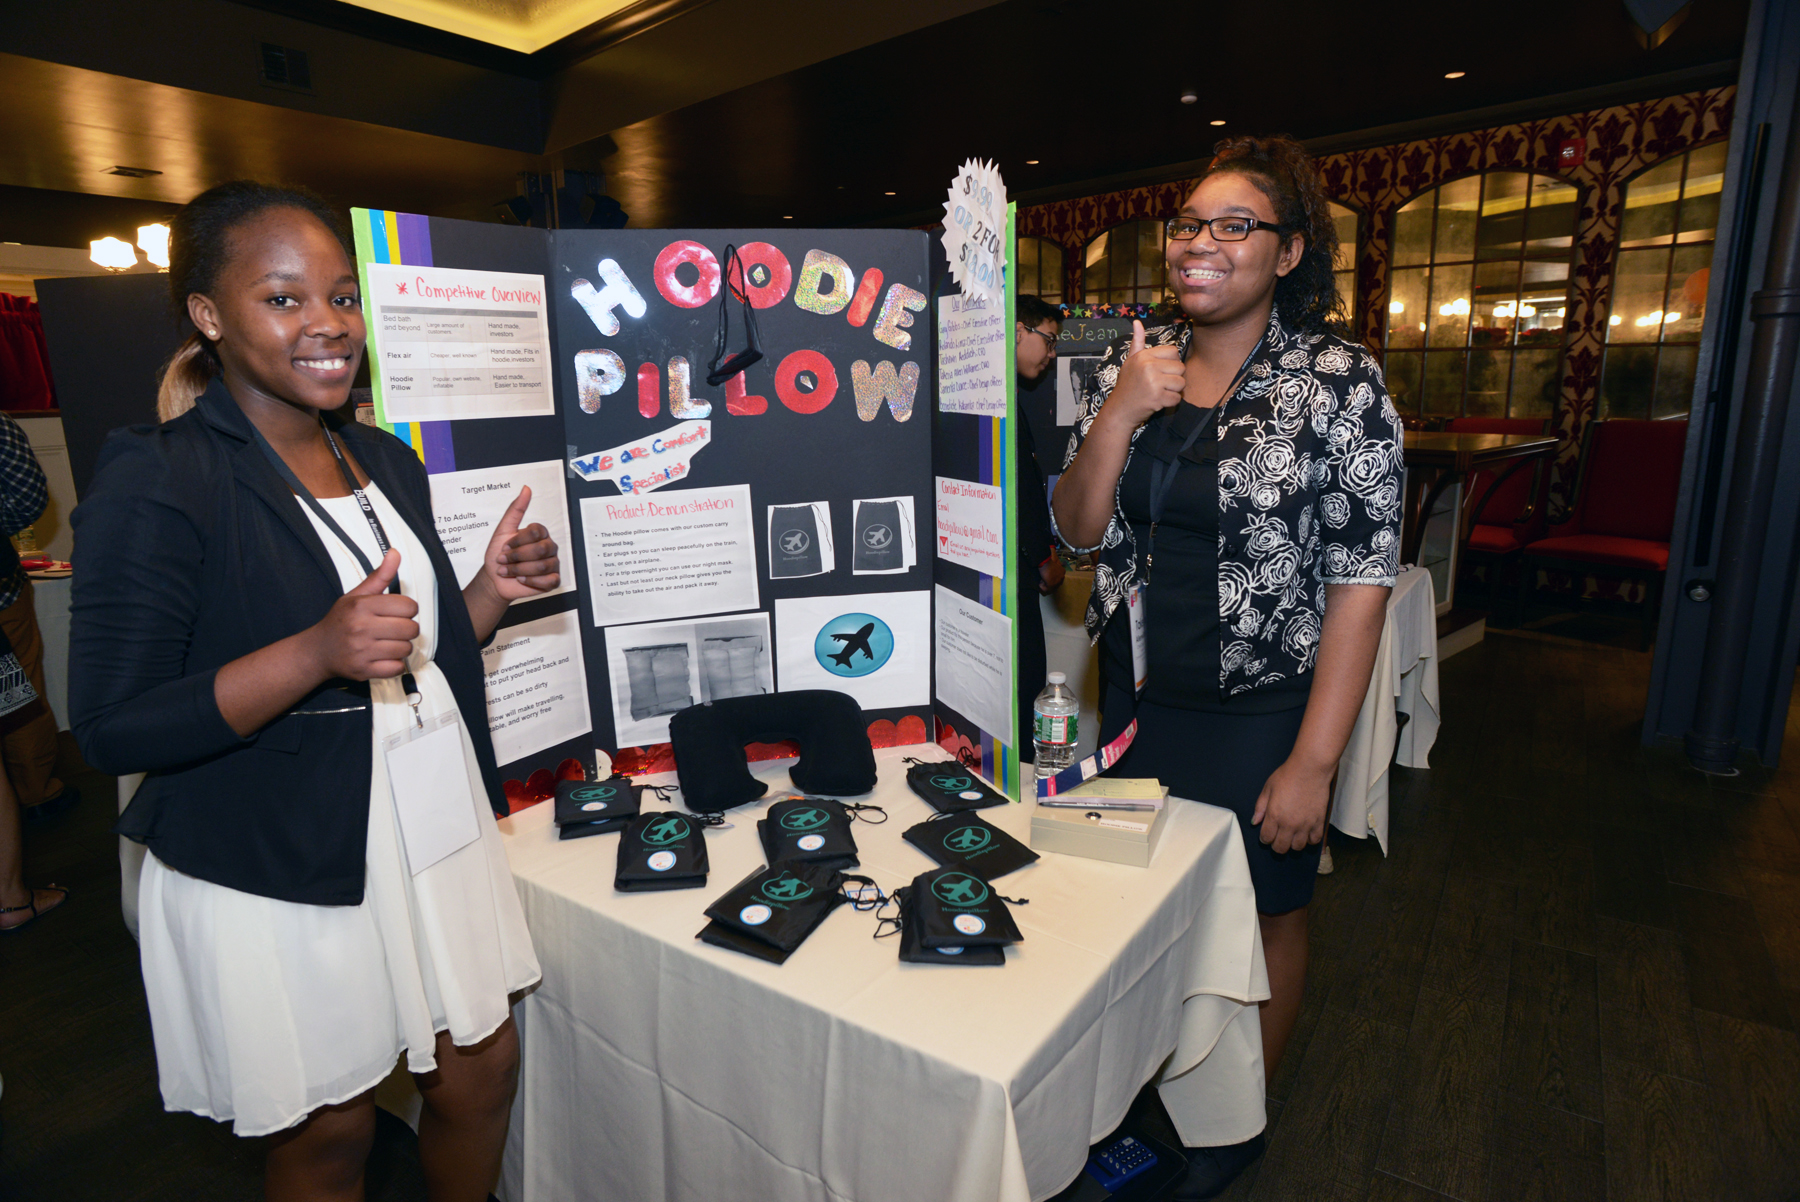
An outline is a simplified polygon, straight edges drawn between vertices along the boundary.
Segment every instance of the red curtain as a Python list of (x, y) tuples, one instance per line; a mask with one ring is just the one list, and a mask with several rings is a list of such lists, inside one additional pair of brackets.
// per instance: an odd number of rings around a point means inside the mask
[(57, 408), (39, 307), (33, 299), (0, 293), (0, 409), (15, 411)]

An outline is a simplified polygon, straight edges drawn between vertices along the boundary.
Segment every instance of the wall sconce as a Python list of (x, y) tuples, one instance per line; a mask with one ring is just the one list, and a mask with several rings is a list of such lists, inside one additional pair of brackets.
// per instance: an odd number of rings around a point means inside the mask
[(146, 257), (150, 263), (165, 271), (169, 269), (169, 250), (170, 228), (165, 224), (153, 224), (137, 228), (137, 246), (144, 251)]
[(90, 259), (97, 264), (115, 271), (129, 270), (137, 265), (137, 256), (131, 245), (118, 238), (110, 236), (90, 242)]

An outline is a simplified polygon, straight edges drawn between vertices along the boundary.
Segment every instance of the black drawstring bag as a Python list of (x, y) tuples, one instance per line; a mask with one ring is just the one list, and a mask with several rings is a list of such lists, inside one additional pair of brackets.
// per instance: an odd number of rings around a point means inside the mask
[(705, 942), (750, 954), (777, 964), (782, 963), (836, 907), (847, 900), (841, 891), (842, 877), (835, 869), (793, 861), (779, 861), (757, 869), (707, 907), (705, 913), (712, 921), (696, 936)]
[[(727, 244), (722, 257), (722, 286), (720, 290), (719, 323), (714, 356), (710, 362), (707, 380), (709, 386), (717, 387), (763, 358), (753, 306), (748, 295), (749, 283), (741, 257), (735, 245)], [(746, 340), (746, 348), (726, 358), (729, 322), (729, 302), (734, 292), (741, 301)], [(738, 271), (734, 285), (732, 270), (734, 263)]]
[(627, 776), (615, 775), (603, 781), (558, 781), (554, 798), (555, 823), (559, 831), (559, 839), (566, 840), (622, 830), (640, 813), (642, 786), (633, 785)]
[(940, 868), (913, 878), (909, 904), (912, 910), (910, 926), (916, 926), (921, 949), (934, 950), (946, 947), (995, 947), (1023, 940), (1004, 900), (988, 883), (978, 876), (958, 868)]
[(920, 925), (912, 906), (912, 886), (905, 886), (895, 891), (894, 900), (898, 907), (897, 925), (900, 933), (899, 957), (902, 962), (928, 964), (974, 966), (1005, 966), (1005, 952), (1002, 946), (956, 946), (928, 950), (922, 947), (919, 940)]
[(916, 763), (907, 772), (907, 783), (912, 790), (940, 813), (957, 813), (1005, 804), (1008, 799), (969, 771), (953, 761)]
[(903, 832), (903, 838), (942, 866), (959, 868), (990, 881), (1037, 861), (1040, 857), (1026, 845), (972, 813), (956, 815), (940, 815), (920, 823)]
[(801, 798), (774, 803), (766, 819), (757, 820), (757, 830), (767, 859), (771, 864), (784, 860), (798, 861), (837, 869), (859, 866), (858, 849), (851, 829), (852, 815), (842, 804), (828, 799)]
[(615, 878), (615, 889), (622, 891), (655, 891), (704, 887), (709, 869), (708, 854), (699, 820), (674, 811), (656, 811), (643, 814), (632, 820), (621, 834)]

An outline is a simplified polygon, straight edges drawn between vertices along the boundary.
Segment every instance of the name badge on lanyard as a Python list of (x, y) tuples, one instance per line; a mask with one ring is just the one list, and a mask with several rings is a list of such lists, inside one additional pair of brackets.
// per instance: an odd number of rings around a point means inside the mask
[(384, 739), (382, 745), (393, 800), (410, 872), (414, 876), (477, 840), (480, 834), (456, 710), (427, 719), (417, 719), (406, 729)]

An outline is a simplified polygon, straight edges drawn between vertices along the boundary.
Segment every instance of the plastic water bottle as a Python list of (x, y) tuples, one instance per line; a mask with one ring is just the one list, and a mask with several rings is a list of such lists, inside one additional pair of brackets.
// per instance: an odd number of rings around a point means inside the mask
[(1048, 674), (1046, 685), (1034, 701), (1034, 731), (1035, 771), (1041, 777), (1060, 771), (1075, 763), (1075, 749), (1078, 739), (1079, 703), (1073, 691), (1067, 686), (1065, 673), (1054, 671)]

